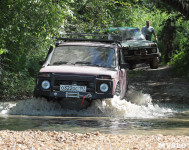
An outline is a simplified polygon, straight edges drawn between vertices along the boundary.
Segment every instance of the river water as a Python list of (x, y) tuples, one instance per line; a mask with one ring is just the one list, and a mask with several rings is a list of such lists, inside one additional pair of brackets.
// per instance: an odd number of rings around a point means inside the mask
[(172, 135), (189, 135), (189, 106), (180, 104), (165, 104), (167, 103), (153, 104), (152, 99), (149, 94), (145, 94), (140, 91), (130, 90), (127, 94), (127, 100), (119, 100), (119, 97), (115, 97), (111, 99), (103, 100), (97, 100), (92, 102), (91, 106), (85, 109), (71, 109), (65, 104), (54, 102), (48, 102), (44, 99), (34, 99), (22, 100), (15, 102), (0, 102), (0, 130), (11, 130), (20, 131), (32, 129), (36, 130), (47, 131), (66, 131), (74, 133), (81, 133), (94, 132), (98, 131), (102, 133), (113, 134), (140, 134), (142, 135), (147, 134), (151, 135), (155, 134)]

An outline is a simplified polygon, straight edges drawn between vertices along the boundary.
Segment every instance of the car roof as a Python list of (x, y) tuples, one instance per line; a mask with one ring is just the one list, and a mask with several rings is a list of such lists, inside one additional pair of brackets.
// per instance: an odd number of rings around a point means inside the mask
[[(122, 39), (120, 38), (122, 37), (116, 34), (97, 34), (79, 33), (65, 33), (67, 34), (63, 34), (62, 37), (58, 38), (56, 38), (56, 46), (67, 45), (76, 45), (89, 46), (93, 46), (110, 47), (118, 47), (116, 46), (120, 45)], [(114, 39), (111, 38), (114, 37)]]
[(112, 48), (116, 46), (116, 44), (114, 43), (110, 44), (110, 43), (94, 42), (62, 42), (61, 44), (60, 42), (58, 46), (89, 46), (93, 47), (97, 46), (100, 47), (98, 46), (103, 47), (112, 47)]

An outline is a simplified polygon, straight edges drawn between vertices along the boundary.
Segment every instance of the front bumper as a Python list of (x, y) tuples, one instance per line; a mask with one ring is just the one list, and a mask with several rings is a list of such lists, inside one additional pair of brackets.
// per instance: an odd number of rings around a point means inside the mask
[(124, 56), (124, 57), (126, 61), (133, 60), (141, 60), (142, 58), (142, 60), (146, 59), (150, 59), (156, 57), (160, 57), (160, 54), (155, 53), (153, 54), (139, 55), (128, 56)]
[(56, 91), (50, 92), (52, 91), (42, 90), (36, 89), (35, 92), (35, 97), (47, 97), (52, 99), (67, 98), (76, 98), (80, 99), (84, 97), (91, 100), (100, 99), (109, 98), (113, 98), (113, 95), (109, 93), (96, 93), (80, 92), (68, 92)]
[[(52, 99), (69, 98), (77, 98), (79, 99), (84, 97), (91, 100), (109, 98), (113, 98), (112, 90), (113, 88), (113, 81), (110, 79), (99, 79), (95, 76), (75, 75), (69, 75), (55, 74), (51, 74), (50, 78), (38, 78), (37, 80), (37, 84), (34, 92), (34, 96), (37, 97), (44, 97)], [(81, 86), (85, 85), (87, 88), (86, 92), (84, 92), (60, 91), (60, 85), (63, 85), (61, 84), (66, 84), (73, 85), (71, 84), (83, 85)], [(106, 93), (100, 92), (99, 85), (103, 83), (107, 83), (109, 85), (109, 89)], [(43, 80), (46, 80), (50, 81), (51, 87), (47, 90), (42, 89), (41, 84)]]

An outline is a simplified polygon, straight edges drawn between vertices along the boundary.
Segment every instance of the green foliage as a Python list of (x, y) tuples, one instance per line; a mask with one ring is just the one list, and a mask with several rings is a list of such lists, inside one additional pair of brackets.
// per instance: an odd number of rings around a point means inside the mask
[(3, 77), (3, 78), (0, 84), (3, 89), (0, 88), (0, 99), (6, 97), (10, 98), (8, 99), (23, 98), (25, 96), (32, 96), (33, 91), (34, 87), (35, 79), (30, 76), (27, 72), (22, 72), (16, 73), (4, 71), (2, 75)]
[(70, 3), (71, 9), (72, 7), (73, 16), (67, 18), (67, 24), (65, 24), (65, 28), (67, 32), (93, 32), (97, 30), (102, 30), (102, 29), (114, 26), (123, 26), (127, 23), (131, 21), (130, 15), (131, 7), (133, 3), (134, 2), (136, 2), (136, 0), (132, 2), (127, 1), (123, 0), (105, 0), (107, 1), (101, 0), (74, 0)]
[[(69, 9), (67, 5), (67, 1), (57, 3), (53, 0), (48, 1), (44, 0), (21, 0), (17, 1), (13, 0), (4, 0), (0, 2), (0, 53), (2, 58), (2, 62), (1, 66), (3, 69), (3, 80), (0, 87), (0, 93), (4, 95), (9, 95), (14, 94), (19, 95), (24, 92), (30, 91), (31, 93), (31, 88), (34, 84), (34, 80), (32, 77), (36, 76), (39, 69), (38, 62), (39, 60), (43, 60), (50, 45), (54, 41), (54, 37), (59, 34), (59, 30), (62, 24), (64, 23), (65, 17), (70, 15)], [(26, 83), (30, 87), (28, 88), (26, 87)]]
[(6, 1), (2, 1), (0, 7), (1, 12), (0, 19), (0, 43), (1, 53), (6, 49), (7, 53), (3, 56), (4, 58), (4, 64), (6, 64), (3, 68), (9, 68), (12, 72), (17, 72), (26, 68), (27, 68), (27, 56), (33, 57), (37, 54), (38, 55), (44, 55), (41, 53), (47, 51), (47, 47), (49, 47), (49, 43), (52, 43), (52, 37), (59, 33), (57, 32), (64, 20), (64, 17), (66, 14), (60, 6), (52, 1), (47, 2), (44, 0), (37, 1), (35, 0), (24, 0), (18, 1), (8, 0)]
[(134, 8), (133, 8), (131, 13), (132, 17), (132, 21), (130, 25), (129, 23), (129, 26), (132, 26), (140, 28), (141, 29), (144, 25), (145, 27), (146, 20), (150, 20), (151, 23), (152, 24), (150, 25), (154, 27), (157, 34), (160, 32), (161, 32), (162, 27), (161, 26), (162, 22), (163, 22), (170, 16), (165, 12), (163, 12), (159, 10), (154, 7), (153, 10), (155, 11), (152, 11), (144, 7), (145, 8), (141, 7), (136, 7)]
[(189, 32), (185, 35), (188, 36), (184, 38), (187, 38), (186, 42), (182, 45), (182, 49), (177, 53), (179, 54), (175, 54), (173, 58), (169, 64), (174, 66), (175, 68), (175, 72), (176, 70), (177, 75), (181, 76), (185, 76), (189, 77), (189, 66), (188, 68), (189, 64)]

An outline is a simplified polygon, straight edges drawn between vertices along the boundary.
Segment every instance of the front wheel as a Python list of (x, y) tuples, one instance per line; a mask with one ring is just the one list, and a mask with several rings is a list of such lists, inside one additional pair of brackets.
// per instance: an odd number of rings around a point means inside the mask
[(136, 64), (134, 63), (130, 63), (129, 65), (129, 69), (132, 70), (136, 68)]
[(159, 64), (159, 58), (158, 57), (154, 57), (150, 62), (150, 68), (153, 69), (157, 69)]
[(115, 94), (116, 96), (120, 96), (120, 98), (121, 100), (125, 98), (124, 97), (121, 90), (120, 83), (118, 83), (115, 90)]

